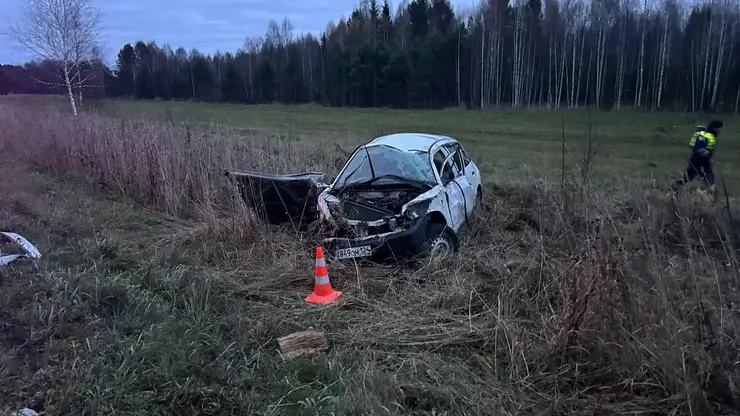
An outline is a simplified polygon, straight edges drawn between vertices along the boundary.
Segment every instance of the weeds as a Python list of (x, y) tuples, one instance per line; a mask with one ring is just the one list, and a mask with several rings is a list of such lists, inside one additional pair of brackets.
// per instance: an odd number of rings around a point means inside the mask
[[(484, 185), (484, 207), (464, 239), (461, 253), (444, 264), (415, 270), (390, 266), (362, 268), (329, 263), (332, 284), (344, 293), (340, 303), (327, 307), (308, 307), (302, 299), (311, 290), (314, 238), (309, 234), (269, 229), (250, 219), (248, 206), (229, 213), (238, 199), (218, 172), (229, 166), (277, 172), (325, 168), (338, 156), (330, 146), (312, 148), (309, 142), (241, 135), (214, 127), (201, 133), (173, 122), (163, 125), (82, 114), (76, 123), (51, 113), (42, 118), (18, 109), (0, 114), (4, 153), (46, 171), (35, 174), (16, 160), (0, 167), (4, 178), (22, 174), (0, 184), (0, 228), (22, 228), (45, 253), (37, 268), (28, 265), (2, 271), (2, 347), (0, 360), (1, 406), (16, 408), (27, 406), (53, 414), (165, 412), (211, 414), (551, 414), (727, 414), (737, 403), (740, 382), (738, 341), (739, 265), (731, 243), (726, 211), (685, 198), (674, 201), (632, 190), (612, 194), (564, 183), (532, 182), (515, 185), (501, 180)], [(325, 331), (333, 345), (327, 357), (285, 362), (276, 353), (275, 338), (310, 326)], [(57, 180), (73, 172), (104, 186), (104, 193)], [(120, 200), (105, 198), (112, 193), (127, 197)], [(132, 206), (129, 200), (160, 212)], [(589, 177), (584, 169), (575, 181)]]
[(274, 173), (301, 170), (309, 170), (328, 165), (336, 159), (336, 148), (316, 143), (297, 142), (284, 135), (258, 136), (253, 133), (243, 134), (222, 125), (196, 129), (187, 124), (172, 121), (162, 124), (136, 119), (120, 119), (85, 113), (78, 119), (69, 119), (65, 113), (4, 104), (0, 121), (3, 132), (2, 144), (5, 151), (22, 157), (40, 169), (62, 175), (71, 173), (84, 176), (92, 183), (114, 194), (125, 196), (140, 204), (175, 216), (205, 220), (213, 225), (232, 203), (232, 190), (221, 174), (226, 168), (240, 168)]

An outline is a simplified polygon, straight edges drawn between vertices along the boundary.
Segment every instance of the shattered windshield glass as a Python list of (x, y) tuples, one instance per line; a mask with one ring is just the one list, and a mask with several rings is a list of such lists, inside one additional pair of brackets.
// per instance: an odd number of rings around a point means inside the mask
[[(426, 152), (405, 152), (386, 145), (377, 145), (368, 147), (357, 152), (348, 163), (336, 182), (338, 188), (351, 184), (366, 181), (373, 178), (371, 163), (376, 177), (387, 175), (395, 175), (413, 180), (433, 184), (437, 182)], [(370, 164), (368, 160), (368, 152), (370, 157)]]

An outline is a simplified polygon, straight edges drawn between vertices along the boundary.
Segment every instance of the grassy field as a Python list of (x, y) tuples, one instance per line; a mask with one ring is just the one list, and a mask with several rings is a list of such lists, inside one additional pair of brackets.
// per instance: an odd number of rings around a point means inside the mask
[[(153, 102), (116, 101), (104, 103), (104, 108), (116, 114), (223, 124), (243, 129), (245, 133), (279, 134), (299, 140), (321, 140), (355, 144), (383, 134), (402, 131), (419, 131), (451, 135), (461, 140), (477, 160), (484, 172), (513, 180), (532, 175), (540, 177), (561, 178), (563, 140), (566, 146), (566, 168), (570, 174), (579, 175), (590, 140), (594, 164), (590, 170), (597, 178), (643, 183), (648, 182), (662, 187), (684, 168), (688, 140), (696, 125), (708, 123), (708, 116), (671, 113), (633, 113), (593, 112), (583, 109), (560, 112), (540, 110), (495, 110), (482, 112), (453, 109), (447, 110), (407, 110), (326, 108), (312, 105), (296, 106), (269, 106), (215, 105), (180, 102)], [(720, 141), (718, 159), (722, 161), (723, 174), (734, 184), (740, 185), (740, 134), (733, 130), (740, 117), (720, 116), (728, 127)], [(662, 127), (675, 138), (657, 133), (656, 127)]]
[[(696, 120), (686, 115), (524, 111), (408, 111), (331, 109), (312, 106), (236, 106), (183, 103), (110, 101), (73, 120), (63, 106), (35, 98), (5, 97), (0, 104), (0, 229), (19, 232), (38, 245), (44, 257), (35, 263), (18, 263), (0, 270), (0, 412), (29, 407), (45, 414), (86, 414), (457, 415), (730, 414), (739, 402), (740, 265), (727, 212), (721, 204), (683, 196), (674, 201), (665, 197), (665, 176), (683, 167), (687, 144), (656, 137), (653, 129), (660, 124), (686, 142)], [(319, 307), (303, 302), (312, 287), (316, 235), (262, 225), (234, 196), (219, 170), (230, 166), (278, 172), (318, 169), (334, 174), (346, 150), (372, 136), (402, 130), (448, 133), (459, 138), (486, 173), (484, 195), (492, 211), (475, 219), (458, 255), (443, 264), (415, 269), (389, 265), (360, 268), (329, 262), (332, 285), (344, 293), (337, 304)], [(310, 327), (326, 332), (332, 347), (326, 355), (284, 361), (277, 352), (276, 338)], [(727, 119), (720, 154), (731, 191), (739, 184), (736, 172), (740, 140), (733, 131), (734, 119)], [(583, 182), (580, 171), (590, 131), (595, 152), (590, 158), (595, 180)], [(568, 169), (565, 182), (561, 183), (563, 125)]]

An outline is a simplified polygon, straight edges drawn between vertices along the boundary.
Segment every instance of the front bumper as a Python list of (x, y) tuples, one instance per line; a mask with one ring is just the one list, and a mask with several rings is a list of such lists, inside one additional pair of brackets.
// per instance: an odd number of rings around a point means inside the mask
[(421, 252), (426, 239), (426, 217), (421, 217), (412, 224), (410, 228), (383, 234), (357, 238), (342, 238), (336, 237), (328, 238), (323, 241), (324, 248), (329, 258), (337, 259), (336, 255), (339, 250), (358, 247), (369, 246), (372, 252), (370, 256), (346, 259), (349, 260), (379, 260), (391, 257), (392, 258), (406, 257)]

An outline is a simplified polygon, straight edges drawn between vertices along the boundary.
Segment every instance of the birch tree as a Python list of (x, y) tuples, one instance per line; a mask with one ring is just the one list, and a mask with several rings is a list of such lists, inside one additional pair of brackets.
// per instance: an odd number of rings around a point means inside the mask
[[(62, 86), (66, 89), (73, 115), (77, 116), (77, 105), (73, 91), (87, 85), (91, 76), (83, 73), (83, 64), (92, 60), (96, 51), (99, 50), (99, 13), (89, 0), (25, 0), (21, 21), (11, 26), (11, 35), (19, 44), (37, 58), (55, 64), (57, 71), (53, 83)], [(38, 81), (46, 83), (50, 81)]]
[(645, 43), (647, 27), (648, 0), (643, 0), (643, 15), (641, 16), (640, 27), (641, 30), (640, 35), (639, 58), (638, 68), (636, 80), (634, 105), (635, 109), (640, 108), (642, 104), (644, 67), (645, 49)]
[(718, 39), (715, 43), (716, 51), (716, 60), (713, 61), (714, 73), (714, 78), (712, 81), (711, 107), (716, 109), (718, 96), (717, 97), (720, 81), (720, 75), (722, 71), (723, 60), (725, 53), (727, 41), (727, 33), (730, 28), (728, 28), (726, 15), (730, 12), (725, 8), (725, 4), (722, 4), (719, 9), (718, 18), (719, 22)]
[(627, 30), (627, 23), (633, 10), (631, 2), (633, 0), (623, 0), (618, 6), (622, 11), (619, 20), (619, 26), (617, 50), (618, 58), (615, 85), (614, 91), (615, 91), (614, 105), (617, 111), (619, 111), (621, 107), (621, 102), (624, 90), (625, 70), (625, 61)]
[(606, 44), (607, 40), (607, 35), (613, 23), (611, 18), (615, 13), (615, 6), (614, 1), (606, 1), (600, 2), (595, 2), (591, 3), (592, 11), (591, 9), (592, 24), (595, 28), (597, 37), (596, 42), (596, 59), (595, 102), (596, 106), (600, 107), (603, 96), (603, 92), (607, 62)]
[(525, 20), (525, 5), (515, 4), (515, 22), (513, 43), (512, 81), (511, 79), (512, 89), (512, 106), (516, 108), (522, 105), (525, 76), (524, 70), (525, 60), (525, 37), (526, 33)]

